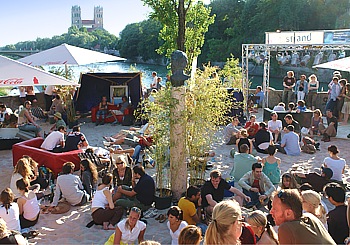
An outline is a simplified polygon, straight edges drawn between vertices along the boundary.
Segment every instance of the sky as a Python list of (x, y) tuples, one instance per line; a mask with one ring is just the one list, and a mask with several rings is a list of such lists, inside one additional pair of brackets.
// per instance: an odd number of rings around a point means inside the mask
[(148, 18), (148, 14), (152, 11), (149, 7), (143, 5), (142, 0), (28, 0), (6, 0), (1, 2), (0, 27), (0, 47), (10, 44), (14, 44), (23, 41), (35, 41), (37, 37), (44, 38), (50, 38), (55, 35), (60, 35), (67, 32), (71, 24), (71, 10), (72, 6), (77, 5), (81, 7), (81, 13), (82, 19), (93, 19), (94, 6), (99, 6), (103, 7), (104, 23), (104, 29), (117, 36), (124, 28), (127, 24), (139, 22)]
[[(44, 38), (50, 38), (56, 35), (60, 35), (67, 32), (71, 24), (71, 10), (72, 6), (77, 5), (81, 7), (81, 15), (83, 20), (93, 19), (94, 6), (99, 6), (103, 7), (104, 25), (104, 29), (117, 36), (124, 28), (127, 24), (140, 22), (148, 18), (151, 9), (143, 4), (142, 0), (6, 0), (1, 2), (0, 27), (0, 47), (10, 44), (15, 44), (22, 41), (35, 41), (37, 37)], [(211, 0), (204, 0), (203, 2), (208, 4)]]

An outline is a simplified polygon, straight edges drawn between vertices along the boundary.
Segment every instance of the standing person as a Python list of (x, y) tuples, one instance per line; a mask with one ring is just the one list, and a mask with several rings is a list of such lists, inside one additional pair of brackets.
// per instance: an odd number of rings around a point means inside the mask
[(292, 71), (288, 71), (287, 74), (288, 75), (284, 77), (283, 82), (283, 86), (284, 88), (283, 93), (283, 97), (282, 102), (283, 100), (284, 104), (289, 104), (287, 103), (292, 102), (294, 101), (293, 94), (294, 96), (293, 88), (295, 87), (296, 81), (295, 77), (294, 76), (294, 72)]
[(302, 74), (300, 77), (300, 81), (299, 79), (298, 82), (297, 80), (295, 88), (296, 86), (295, 92), (297, 96), (297, 101), (302, 100), (304, 100), (306, 95), (308, 94), (308, 82), (306, 80), (306, 75)]
[(320, 129), (320, 125), (323, 125), (322, 113), (321, 112), (319, 109), (317, 109), (313, 112), (313, 116), (311, 120), (311, 123), (309, 131), (310, 136), (312, 139), (314, 135), (321, 135)]
[(102, 96), (102, 99), (100, 103), (99, 102), (99, 107), (97, 112), (96, 113), (96, 126), (100, 125), (98, 124), (104, 125), (104, 122), (105, 118), (108, 114), (108, 105), (113, 105), (112, 103), (108, 102), (107, 103), (107, 98), (106, 96)]
[(158, 76), (157, 78), (157, 72), (153, 71), (152, 74), (153, 80), (150, 87), (151, 91), (152, 89), (156, 89), (157, 91), (157, 80)]
[(252, 170), (246, 173), (238, 182), (239, 186), (243, 187), (243, 193), (250, 197), (251, 201), (246, 204), (246, 207), (260, 206), (265, 204), (266, 205), (268, 201), (270, 196), (275, 189), (274, 186), (270, 180), (262, 171), (263, 168), (261, 163), (254, 163), (252, 166)]
[(5, 221), (7, 226), (10, 230), (14, 230), (18, 232), (22, 231), (21, 230), (19, 216), (19, 209), (18, 205), (14, 200), (14, 195), (10, 188), (6, 188), (1, 192), (0, 196), (0, 200), (2, 204), (0, 207), (0, 217)]
[(42, 130), (38, 124), (35, 121), (31, 111), (31, 107), (32, 103), (29, 101), (25, 101), (24, 103), (24, 107), (20, 112), (18, 118), (18, 128), (21, 130), (30, 132), (34, 132), (36, 136), (42, 137), (41, 130)]
[(345, 93), (343, 95), (344, 99), (344, 103), (341, 111), (343, 115), (343, 123), (345, 126), (348, 122), (348, 120), (350, 112), (350, 83), (347, 83), (345, 86)]
[(310, 109), (311, 107), (311, 110), (315, 110), (316, 106), (316, 103), (319, 86), (319, 82), (317, 79), (316, 75), (312, 74), (309, 78), (308, 89), (308, 97), (307, 95), (308, 100), (307, 104)]
[(301, 192), (303, 203), (302, 202), (303, 211), (306, 212), (310, 213), (316, 216), (324, 225), (327, 230), (327, 216), (326, 218), (327, 213), (326, 209), (323, 206), (321, 202), (321, 198), (320, 194), (315, 191), (311, 190), (307, 190)]
[(201, 230), (203, 235), (205, 234), (207, 227), (207, 225), (201, 222), (200, 210), (201, 202), (201, 195), (200, 190), (198, 187), (194, 186), (189, 186), (186, 192), (186, 196), (179, 199), (178, 206), (182, 211), (183, 213), (183, 219), (190, 225), (194, 225), (198, 226)]
[(26, 90), (25, 86), (19, 86), (19, 101), (21, 105), (24, 105), (24, 103), (26, 100)]
[(117, 226), (114, 235), (114, 243), (112, 244), (134, 244), (137, 239), (139, 244), (140, 243), (144, 240), (144, 236), (146, 229), (146, 224), (143, 222), (139, 220), (141, 216), (141, 211), (138, 207), (133, 207), (130, 211), (128, 218), (123, 220), (117, 224)]
[(336, 244), (320, 220), (312, 214), (302, 213), (302, 199), (298, 190), (294, 189), (284, 189), (275, 194), (272, 203), (272, 208), (270, 212), (277, 226), (279, 226), (278, 233), (278, 240), (281, 245), (300, 244), (330, 244), (334, 245)]
[(276, 185), (280, 183), (280, 177), (281, 171), (279, 167), (281, 160), (280, 158), (275, 157), (276, 151), (277, 153), (277, 148), (273, 145), (272, 145), (268, 147), (267, 151), (268, 153), (270, 155), (262, 159), (262, 163), (264, 164), (263, 168), (263, 172), (271, 181), (274, 185)]
[(236, 245), (240, 244), (240, 237), (242, 233), (242, 228), (243, 220), (241, 214), (241, 210), (239, 205), (237, 202), (230, 200), (226, 201), (223, 201), (219, 203), (214, 207), (212, 217), (213, 221), (209, 224), (204, 240), (204, 245), (221, 244), (229, 244)]
[(29, 183), (27, 179), (21, 179), (16, 182), (16, 184), (17, 188), (21, 196), (18, 198), (17, 203), (19, 207), (19, 213), (20, 225), (22, 229), (24, 228), (28, 228), (35, 225), (38, 221), (40, 212), (40, 209), (36, 194), (35, 194), (38, 190), (38, 189), (33, 191), (29, 190)]
[(26, 101), (31, 101), (29, 102), (33, 103), (37, 102), (37, 98), (35, 94), (34, 87), (35, 86), (26, 86)]
[(271, 115), (271, 120), (268, 121), (268, 129), (272, 134), (274, 138), (274, 143), (277, 143), (282, 129), (282, 121), (280, 120), (278, 120), (278, 114), (276, 112), (272, 112)]
[(172, 240), (171, 245), (176, 245), (178, 244), (178, 240), (181, 230), (184, 228), (188, 225), (186, 221), (183, 221), (183, 214), (182, 210), (179, 207), (175, 206), (171, 206), (167, 213), (168, 219), (167, 226), (170, 232), (170, 233)]
[(343, 118), (342, 109), (344, 102), (344, 96), (346, 92), (346, 88), (347, 80), (345, 79), (341, 79), (339, 80), (340, 88), (340, 92), (337, 98), (337, 105), (335, 109), (338, 116), (339, 121), (342, 121)]
[(330, 203), (334, 205), (335, 209), (329, 212), (327, 221), (329, 233), (337, 244), (344, 244), (344, 240), (348, 237), (349, 233), (349, 228), (347, 220), (347, 206), (345, 203), (345, 189), (337, 183), (330, 183), (325, 186), (324, 191), (326, 194)]
[(224, 135), (224, 140), (227, 146), (228, 145), (232, 145), (236, 144), (236, 141), (238, 137), (239, 129), (238, 130), (239, 119), (236, 117), (234, 117), (231, 123), (226, 126), (223, 133)]
[(332, 170), (333, 174), (332, 180), (333, 179), (338, 181), (342, 181), (342, 174), (343, 174), (345, 170), (346, 160), (338, 156), (339, 152), (339, 151), (336, 145), (330, 145), (327, 150), (330, 156), (325, 158), (323, 164), (325, 168), (329, 168)]
[(330, 95), (330, 98), (326, 105), (326, 111), (329, 110), (333, 113), (335, 117), (338, 117), (336, 109), (337, 108), (338, 98), (339, 94), (340, 96), (341, 88), (338, 82), (338, 77), (333, 77), (333, 83)]
[(53, 85), (47, 85), (44, 92), (45, 102), (45, 109), (46, 111), (50, 111), (50, 110), (52, 103), (53, 95), (55, 91), (55, 86)]
[(114, 230), (116, 225), (122, 217), (123, 210), (116, 208), (115, 207), (112, 199), (112, 195), (110, 189), (112, 182), (112, 174), (108, 173), (102, 177), (102, 183), (98, 186), (94, 197), (92, 200), (91, 208), (92, 214), (91, 214), (94, 222), (99, 225), (103, 225), (103, 229), (108, 230)]
[(96, 187), (98, 179), (98, 174), (97, 169), (95, 164), (91, 162), (92, 161), (88, 159), (84, 159), (80, 161), (81, 178), (82, 184), (84, 188), (84, 189), (90, 197), (90, 201), (91, 200), (93, 195), (96, 190)]
[(75, 166), (73, 162), (66, 162), (62, 168), (62, 174), (57, 177), (56, 186), (54, 197), (53, 201), (49, 210), (50, 211), (54, 210), (57, 205), (59, 200), (60, 200), (61, 196), (65, 198), (71, 205), (76, 206), (84, 205), (91, 197), (85, 192), (81, 181), (79, 176), (73, 174)]
[(258, 210), (254, 211), (255, 212), (250, 213), (246, 220), (254, 232), (256, 237), (257, 243), (262, 245), (264, 244), (277, 245), (279, 244), (278, 239), (278, 237), (275, 231), (271, 225), (268, 221), (266, 216), (262, 211)]
[(288, 125), (285, 129), (286, 133), (283, 137), (280, 146), (277, 146), (279, 152), (281, 152), (281, 153), (293, 156), (299, 156), (301, 152), (301, 149), (299, 143), (299, 135), (294, 132), (294, 126), (292, 125)]
[(181, 231), (178, 239), (179, 245), (199, 245), (201, 240), (202, 236), (201, 230), (197, 227), (193, 225), (189, 225), (184, 228)]

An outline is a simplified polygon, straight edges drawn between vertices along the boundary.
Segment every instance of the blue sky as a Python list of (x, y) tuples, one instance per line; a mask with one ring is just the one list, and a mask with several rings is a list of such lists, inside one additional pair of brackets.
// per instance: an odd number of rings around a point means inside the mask
[(0, 27), (0, 47), (10, 44), (14, 44), (21, 41), (36, 40), (37, 37), (44, 38), (50, 38), (55, 35), (59, 35), (66, 33), (71, 24), (71, 7), (78, 4), (81, 8), (82, 19), (93, 19), (93, 14), (94, 6), (102, 6), (104, 13), (104, 28), (111, 33), (118, 36), (127, 24), (138, 22), (147, 19), (151, 9), (143, 5), (142, 0), (28, 0), (7, 0), (1, 2)]

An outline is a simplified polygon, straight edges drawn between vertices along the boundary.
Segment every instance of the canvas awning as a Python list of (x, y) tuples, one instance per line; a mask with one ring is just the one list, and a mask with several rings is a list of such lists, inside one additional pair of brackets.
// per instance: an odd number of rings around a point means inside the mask
[(312, 68), (334, 69), (332, 70), (345, 71), (350, 72), (350, 57), (345, 57), (347, 58), (344, 58), (332, 61), (317, 65), (313, 66), (314, 67)]
[(53, 74), (38, 68), (36, 68), (0, 55), (0, 86), (31, 86), (36, 85), (34, 86), (47, 85), (77, 85), (77, 84), (60, 76)]

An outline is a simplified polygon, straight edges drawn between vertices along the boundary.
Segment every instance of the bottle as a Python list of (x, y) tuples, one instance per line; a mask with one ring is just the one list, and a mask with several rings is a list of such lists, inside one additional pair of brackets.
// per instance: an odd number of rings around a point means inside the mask
[(204, 221), (206, 220), (206, 217), (204, 208), (199, 209), (201, 210), (201, 220)]

